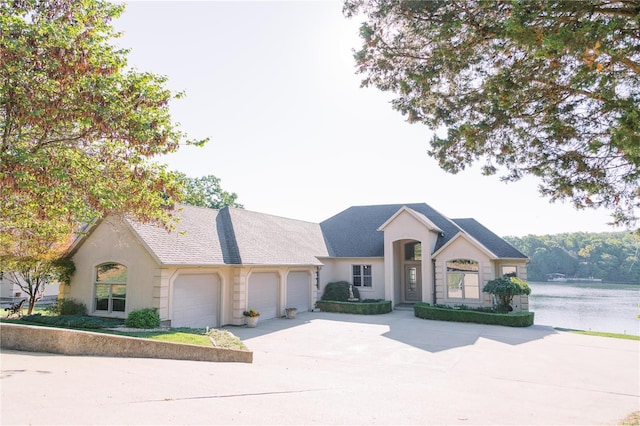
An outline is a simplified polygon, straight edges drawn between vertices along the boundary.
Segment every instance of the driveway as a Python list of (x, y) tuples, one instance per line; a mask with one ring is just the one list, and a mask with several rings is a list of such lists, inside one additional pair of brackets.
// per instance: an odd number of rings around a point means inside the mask
[(387, 315), (363, 316), (323, 313), (298, 313), (296, 320), (277, 319), (260, 322), (258, 328), (228, 327), (254, 351), (254, 364), (233, 364), (146, 359), (75, 357), (8, 351), (2, 352), (1, 424), (416, 424), (481, 425), (492, 424), (589, 425), (615, 424), (629, 413), (640, 409), (640, 342), (558, 332), (549, 327), (535, 326), (523, 329), (422, 320), (414, 317), (411, 311), (395, 311)]

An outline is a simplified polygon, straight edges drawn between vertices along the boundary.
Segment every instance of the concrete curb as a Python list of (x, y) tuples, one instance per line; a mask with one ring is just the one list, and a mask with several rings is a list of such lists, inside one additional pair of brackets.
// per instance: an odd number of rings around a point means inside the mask
[(217, 362), (236, 362), (253, 363), (253, 352), (159, 341), (138, 338), (75, 330), (5, 323), (1, 323), (0, 328), (0, 348), (23, 351), (42, 352), (69, 355), (110, 356), (116, 357), (149, 358)]

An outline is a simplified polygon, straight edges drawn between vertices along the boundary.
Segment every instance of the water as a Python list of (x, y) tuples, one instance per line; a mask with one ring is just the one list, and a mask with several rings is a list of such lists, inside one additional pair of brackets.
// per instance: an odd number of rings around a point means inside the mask
[(546, 325), (562, 328), (640, 335), (640, 321), (637, 317), (640, 312), (640, 285), (597, 283), (566, 283), (544, 282), (529, 282), (532, 291), (529, 297), (529, 310), (535, 312), (535, 324)]

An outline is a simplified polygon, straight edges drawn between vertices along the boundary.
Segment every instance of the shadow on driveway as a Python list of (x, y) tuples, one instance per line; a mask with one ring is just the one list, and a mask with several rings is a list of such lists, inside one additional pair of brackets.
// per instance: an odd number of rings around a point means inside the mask
[[(328, 342), (335, 335), (339, 328), (347, 333), (345, 338), (357, 340), (363, 333), (357, 332), (374, 326), (380, 336), (433, 353), (455, 348), (473, 345), (481, 338), (492, 340), (510, 345), (518, 345), (541, 339), (557, 333), (553, 328), (548, 326), (510, 327), (469, 323), (462, 323), (428, 320), (415, 317), (412, 310), (395, 310), (390, 313), (379, 315), (363, 315), (317, 312), (300, 312), (294, 319), (278, 318), (261, 321), (255, 329), (244, 326), (229, 326), (223, 327), (244, 341), (276, 333), (290, 333), (293, 339), (303, 345), (306, 338), (315, 341), (323, 339)], [(343, 330), (347, 325), (350, 330)]]

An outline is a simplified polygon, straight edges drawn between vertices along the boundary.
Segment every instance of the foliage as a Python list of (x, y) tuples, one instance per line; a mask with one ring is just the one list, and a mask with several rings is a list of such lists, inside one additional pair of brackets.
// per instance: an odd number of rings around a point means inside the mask
[(502, 308), (508, 311), (512, 310), (511, 303), (515, 295), (528, 295), (531, 293), (531, 289), (526, 282), (516, 277), (507, 275), (488, 281), (482, 291), (488, 293), (495, 295), (498, 299)]
[[(140, 221), (171, 226), (171, 208), (182, 195), (176, 176), (164, 167), (151, 162), (152, 158), (176, 151), (184, 137), (170, 118), (169, 102), (182, 96), (171, 92), (164, 86), (167, 78), (127, 68), (127, 50), (116, 48), (113, 40), (119, 37), (110, 23), (123, 12), (124, 5), (110, 3), (102, 0), (62, 1), (23, 0), (0, 3), (0, 252), (21, 256), (17, 241), (35, 247), (65, 241), (80, 224), (89, 223), (107, 214), (130, 214)], [(185, 142), (199, 145), (206, 141)]]
[(48, 311), (49, 311), (58, 315), (87, 315), (87, 308), (85, 304), (77, 301), (73, 299), (58, 299), (55, 303), (48, 307)]
[(21, 319), (25, 322), (41, 324), (52, 326), (56, 326), (72, 328), (89, 329), (98, 329), (116, 327), (123, 324), (121, 319), (104, 318), (81, 315), (44, 316), (40, 314), (36, 314), (34, 315), (25, 316)]
[(251, 310), (247, 310), (243, 311), (243, 315), (246, 317), (256, 317), (260, 316), (260, 313), (257, 311), (253, 309), (249, 309)]
[(354, 298), (359, 298), (360, 296), (358, 288), (353, 286), (349, 282), (343, 281), (336, 282), (331, 282), (326, 285), (321, 300), (348, 302), (350, 295), (350, 289), (352, 289)]
[(323, 312), (330, 312), (354, 314), (368, 315), (385, 314), (392, 311), (392, 306), (391, 301), (378, 301), (358, 302), (349, 302), (326, 300), (323, 300), (316, 302), (316, 306)]
[(155, 309), (149, 308), (140, 309), (131, 311), (128, 315), (125, 321), (125, 326), (133, 328), (139, 328), (146, 329), (155, 328), (160, 325), (160, 317), (158, 313)]
[(365, 75), (361, 85), (396, 93), (392, 105), (411, 122), (423, 123), (435, 131), (429, 152), (447, 172), (455, 173), (480, 160), (484, 161), (483, 173), (490, 175), (500, 172), (503, 180), (514, 181), (529, 173), (541, 179), (540, 192), (552, 200), (570, 200), (577, 208), (604, 207), (611, 209), (615, 224), (633, 224), (637, 219), (635, 210), (640, 204), (640, 93), (639, 6), (637, 0), (538, 0), (520, 1), (506, 0), (422, 1), (346, 0), (344, 8), (346, 16), (363, 16), (365, 20), (360, 29), (363, 46), (355, 55), (358, 71)]
[(215, 347), (220, 347), (228, 349), (243, 350), (249, 350), (246, 346), (238, 337), (234, 335), (230, 332), (226, 330), (215, 329), (211, 329), (205, 334), (211, 338)]
[(219, 178), (213, 175), (210, 175), (197, 178), (190, 178), (180, 172), (179, 179), (183, 185), (184, 197), (183, 202), (190, 205), (215, 209), (220, 209), (226, 207), (244, 208), (244, 206), (236, 201), (239, 196), (235, 193), (230, 193), (222, 189)]
[(414, 313), (416, 317), (433, 320), (476, 323), (485, 324), (500, 325), (514, 327), (527, 327), (533, 325), (534, 321), (534, 312), (519, 312), (507, 314), (482, 312), (483, 311), (456, 309), (431, 306), (427, 303), (419, 302), (414, 305)]
[(607, 282), (617, 282), (640, 283), (640, 237), (637, 233), (626, 232), (604, 233), (587, 233), (580, 232), (538, 236), (530, 235), (522, 237), (505, 237), (506, 240), (528, 256), (531, 260), (527, 266), (528, 278), (532, 281), (546, 281), (549, 274), (560, 273), (570, 277), (592, 277), (601, 279)]
[(18, 257), (10, 254), (0, 255), (0, 268), (3, 272), (4, 278), (13, 284), (19, 286), (29, 298), (27, 314), (31, 314), (36, 303), (42, 298), (46, 286), (56, 282), (64, 284), (68, 284), (72, 275), (75, 270), (75, 265), (71, 260), (61, 257), (60, 249), (54, 248), (41, 247), (38, 252), (32, 251), (30, 256), (26, 254)]

